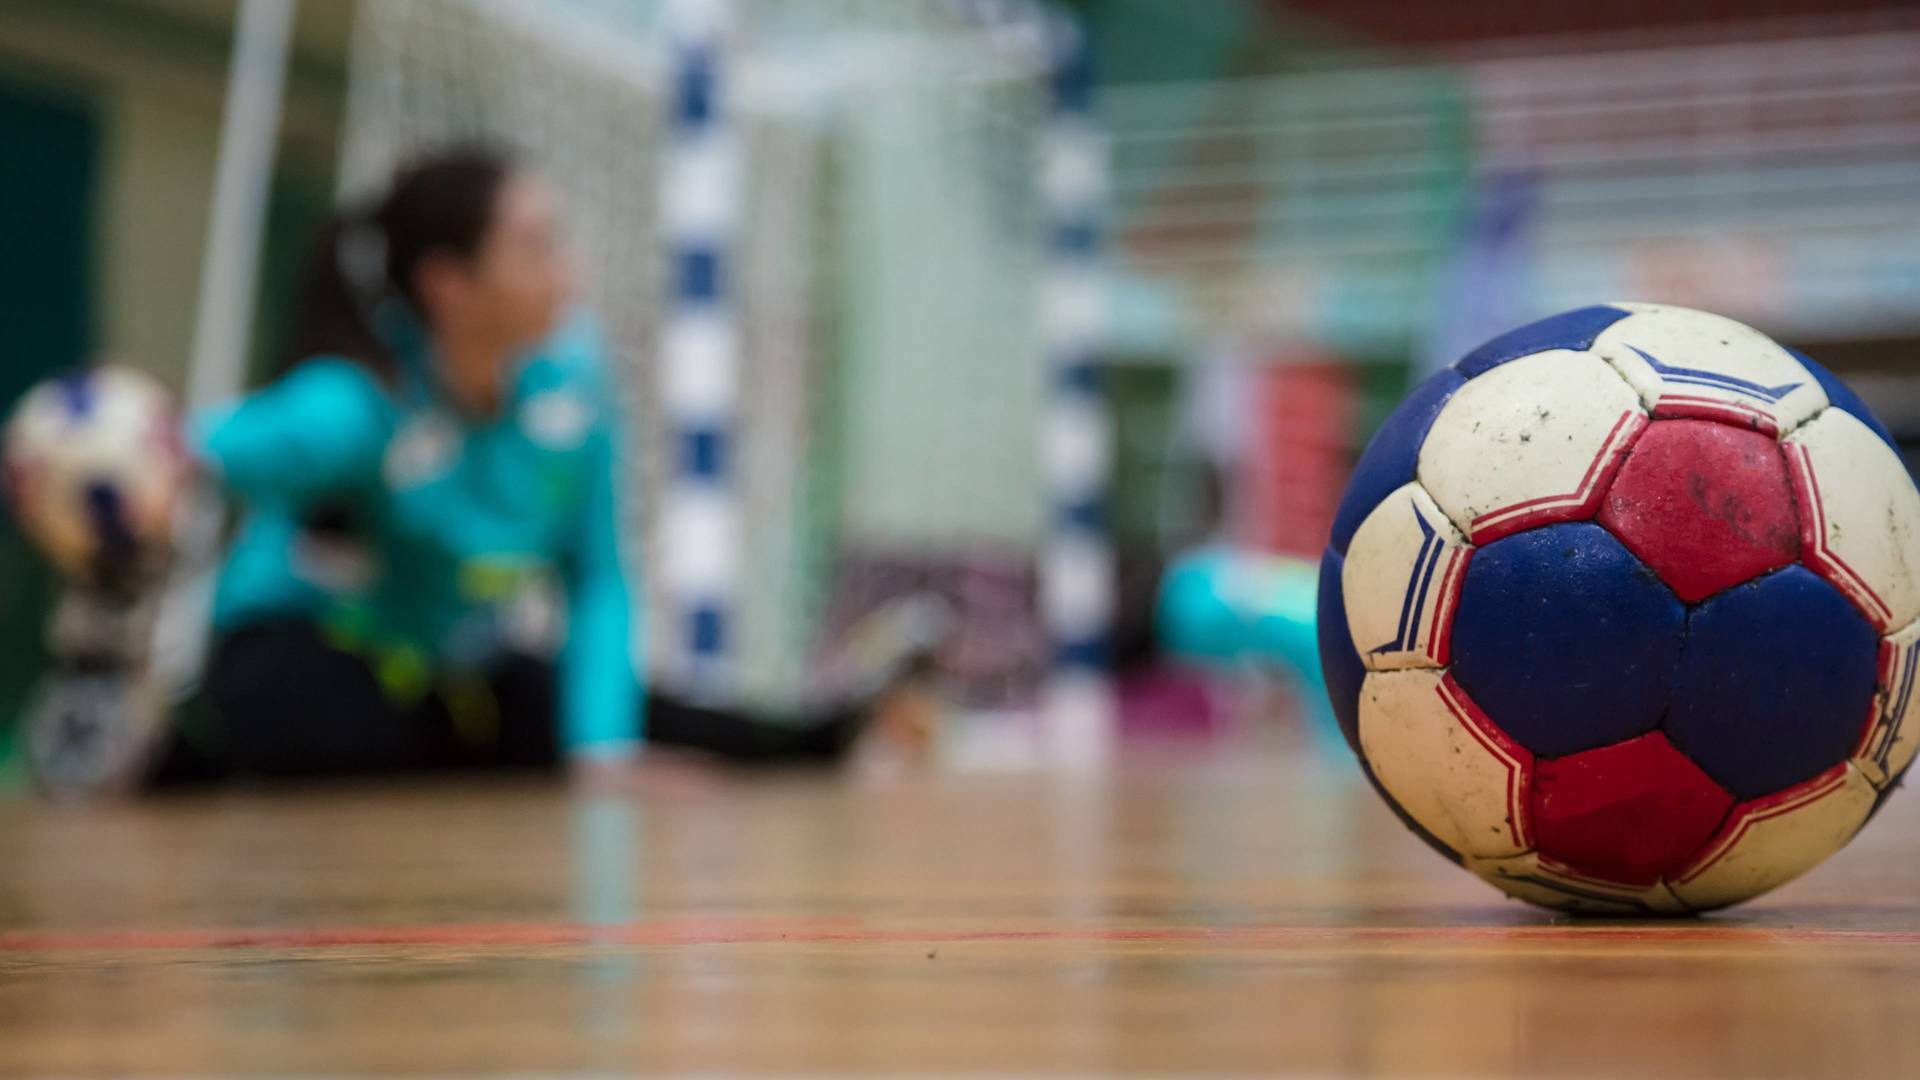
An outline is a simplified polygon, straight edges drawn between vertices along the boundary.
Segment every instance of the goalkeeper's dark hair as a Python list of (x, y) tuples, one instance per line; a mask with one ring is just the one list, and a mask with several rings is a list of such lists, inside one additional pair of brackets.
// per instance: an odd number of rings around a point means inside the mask
[(392, 340), (400, 311), (424, 322), (414, 276), (423, 258), (442, 251), (467, 259), (477, 253), (493, 223), (497, 194), (519, 168), (511, 154), (495, 146), (469, 143), (426, 154), (397, 170), (385, 195), (341, 207), (323, 226), (309, 252), (288, 341), (287, 367), (317, 356), (337, 356), (356, 361), (389, 378), (396, 372), (396, 357)]

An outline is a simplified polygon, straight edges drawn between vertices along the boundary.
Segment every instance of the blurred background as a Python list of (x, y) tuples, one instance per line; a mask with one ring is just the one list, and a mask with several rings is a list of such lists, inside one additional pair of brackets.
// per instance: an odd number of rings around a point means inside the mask
[[(1852, 0), (1636, 0), (1578, 5), (1332, 0), (734, 0), (722, 56), (742, 170), (726, 211), (737, 268), (726, 305), (741, 363), (735, 403), (743, 442), (733, 489), (743, 517), (739, 694), (768, 701), (793, 695), (838, 629), (891, 594), (934, 590), (953, 604), (959, 631), (940, 656), (962, 760), (1020, 758), (1037, 738), (1029, 708), (1061, 665), (1112, 681), (1107, 727), (1138, 739), (1326, 741), (1311, 656), (1312, 569), (1357, 450), (1408, 386), (1489, 335), (1549, 312), (1617, 298), (1655, 300), (1725, 313), (1810, 353), (1848, 378), (1914, 454), (1920, 433), (1920, 6)], [(303, 245), (337, 197), (365, 189), (420, 146), (483, 134), (519, 147), (563, 187), (637, 432), (629, 530), (653, 591), (672, 590), (671, 417), (661, 400), (678, 195), (669, 111), (682, 6), (660, 0), (308, 0), (295, 6), (287, 41), (254, 57), (275, 79), (231, 78), (240, 8), (233, 0), (0, 0), (0, 407), (46, 374), (101, 354), (149, 369), (183, 391), (209, 365), (256, 383), (274, 369)], [(12, 759), (10, 727), (41, 667), (50, 575), (9, 526), (0, 532), (0, 763)], [(1169, 568), (1209, 550), (1245, 557), (1275, 644), (1256, 662), (1171, 613)], [(216, 191), (224, 136), (250, 108), (267, 115), (268, 154), (258, 184)], [(669, 672), (685, 643), (657, 622), (649, 662)], [(247, 258), (210, 264), (210, 235)]]

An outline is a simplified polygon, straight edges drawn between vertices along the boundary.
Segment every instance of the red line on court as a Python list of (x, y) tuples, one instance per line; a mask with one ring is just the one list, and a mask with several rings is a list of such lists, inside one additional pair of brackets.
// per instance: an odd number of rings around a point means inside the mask
[(855, 920), (698, 920), (641, 922), (607, 925), (532, 922), (292, 929), (134, 929), (99, 931), (0, 931), (0, 953), (338, 948), (360, 946), (508, 947), (618, 945), (653, 946), (780, 943), (805, 944), (1009, 943), (1064, 944), (1209, 944), (1261, 948), (1378, 944), (1563, 944), (1606, 941), (1627, 944), (1853, 944), (1879, 946), (1920, 944), (1920, 930), (1878, 930), (1796, 927), (1770, 928), (1699, 924), (1667, 925), (1363, 927), (1239, 926), (988, 928), (869, 927)]

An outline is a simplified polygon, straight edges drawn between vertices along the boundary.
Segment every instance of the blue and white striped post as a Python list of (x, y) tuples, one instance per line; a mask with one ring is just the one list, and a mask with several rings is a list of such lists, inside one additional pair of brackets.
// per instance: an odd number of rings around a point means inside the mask
[(677, 691), (705, 698), (725, 696), (733, 676), (741, 569), (741, 516), (735, 458), (739, 367), (732, 259), (739, 198), (739, 141), (728, 106), (726, 45), (731, 27), (732, 0), (672, 0), (665, 6), (665, 31), (672, 57), (669, 132), (663, 169), (661, 227), (669, 258), (670, 293), (663, 322), (659, 369), (661, 401), (671, 436), (671, 476), (660, 505), (660, 552), (667, 651), (662, 658)]
[(1105, 513), (1113, 455), (1110, 415), (1097, 363), (1104, 313), (1100, 235), (1107, 194), (1108, 152), (1094, 115), (1091, 63), (1085, 35), (1075, 21), (1062, 17), (1049, 21), (1051, 111), (1041, 146), (1041, 185), (1047, 234), (1041, 326), (1048, 371), (1048, 398), (1043, 420), (1044, 474), (1051, 506), (1051, 530), (1041, 568), (1042, 617), (1055, 649), (1055, 670), (1047, 692), (1046, 720), (1056, 760), (1070, 766), (1096, 765), (1108, 755), (1115, 725), (1115, 705), (1107, 670), (1118, 571)]

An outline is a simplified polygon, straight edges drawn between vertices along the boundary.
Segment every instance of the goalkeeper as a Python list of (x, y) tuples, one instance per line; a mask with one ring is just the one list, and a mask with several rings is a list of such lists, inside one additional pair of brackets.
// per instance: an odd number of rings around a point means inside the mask
[[(293, 367), (273, 385), (191, 422), (187, 442), (207, 474), (248, 509), (216, 588), (215, 643), (196, 701), (169, 727), (140, 767), (147, 782), (371, 773), (469, 766), (543, 766), (563, 761), (598, 777), (625, 774), (646, 741), (679, 744), (746, 760), (835, 760), (851, 745), (925, 644), (913, 613), (880, 615), (889, 642), (836, 689), (835, 705), (780, 719), (646, 695), (636, 674), (637, 588), (622, 560), (615, 498), (623, 459), (616, 406), (592, 323), (571, 310), (574, 283), (552, 189), (493, 150), (469, 147), (442, 153), (403, 169), (378, 205), (337, 215), (317, 246), (296, 318)], [(535, 659), (516, 633), (515, 607), (544, 579), (565, 594), (566, 636), (556, 662)]]

